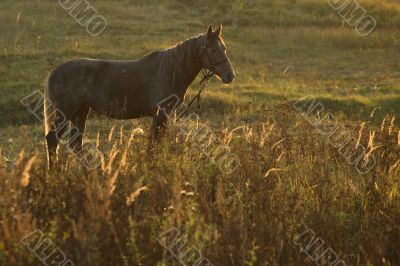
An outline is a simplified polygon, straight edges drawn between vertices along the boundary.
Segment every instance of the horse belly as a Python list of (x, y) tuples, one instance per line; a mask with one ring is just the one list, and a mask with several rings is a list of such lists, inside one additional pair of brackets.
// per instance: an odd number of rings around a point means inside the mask
[(149, 105), (149, 101), (148, 96), (145, 89), (137, 88), (136, 89), (130, 85), (129, 88), (122, 86), (118, 86), (118, 84), (114, 84), (108, 88), (103, 87), (100, 93), (97, 93), (92, 102), (91, 107), (94, 110), (111, 118), (118, 119), (132, 119), (152, 115), (152, 111)]

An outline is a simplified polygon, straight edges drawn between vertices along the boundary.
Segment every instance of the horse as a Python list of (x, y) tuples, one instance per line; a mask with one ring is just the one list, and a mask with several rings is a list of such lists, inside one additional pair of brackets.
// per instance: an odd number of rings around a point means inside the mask
[(82, 140), (89, 111), (93, 110), (110, 118), (124, 120), (145, 117), (153, 117), (152, 136), (158, 138), (167, 125), (166, 112), (159, 112), (158, 103), (171, 95), (177, 95), (181, 104), (189, 87), (201, 70), (207, 70), (219, 77), (223, 83), (228, 84), (232, 83), (235, 77), (235, 73), (227, 54), (227, 49), (222, 36), (222, 25), (214, 32), (212, 26), (208, 28), (207, 32), (194, 37), (166, 50), (156, 51), (136, 60), (77, 59), (62, 64), (55, 68), (48, 76), (45, 88), (45, 136), (47, 147), (47, 157), (50, 170), (57, 161), (57, 152), (60, 140), (67, 131), (71, 127), (75, 130), (74, 139), (70, 138), (68, 146), (74, 153), (79, 154), (82, 150)]

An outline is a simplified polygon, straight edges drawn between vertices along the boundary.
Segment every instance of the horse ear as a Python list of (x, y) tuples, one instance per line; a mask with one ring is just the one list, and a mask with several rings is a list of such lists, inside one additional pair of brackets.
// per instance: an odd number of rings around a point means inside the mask
[(211, 38), (211, 37), (213, 33), (212, 25), (210, 25), (207, 32), (207, 37)]
[(223, 27), (222, 24), (221, 24), (218, 29), (217, 29), (215, 33), (218, 35), (216, 36), (221, 36), (222, 35), (222, 31)]

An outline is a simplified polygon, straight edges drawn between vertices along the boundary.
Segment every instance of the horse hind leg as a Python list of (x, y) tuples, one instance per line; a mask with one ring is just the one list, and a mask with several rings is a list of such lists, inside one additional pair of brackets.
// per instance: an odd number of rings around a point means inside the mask
[(56, 136), (56, 132), (52, 131), (49, 131), (46, 136), (47, 149), (47, 153), (48, 165), (49, 170), (53, 170), (56, 164), (57, 160), (57, 152), (59, 141)]
[(87, 119), (90, 108), (86, 106), (81, 106), (75, 114), (71, 121), (70, 138), (68, 144), (69, 150), (73, 152), (78, 158), (82, 155), (83, 143), (83, 137), (85, 129)]
[(59, 112), (54, 112), (55, 118), (50, 121), (52, 119), (46, 118), (46, 134), (47, 154), (48, 164), (49, 170), (53, 170), (57, 164), (58, 158), (58, 149), (59, 143), (61, 138), (65, 132), (68, 126), (68, 122), (63, 114)]

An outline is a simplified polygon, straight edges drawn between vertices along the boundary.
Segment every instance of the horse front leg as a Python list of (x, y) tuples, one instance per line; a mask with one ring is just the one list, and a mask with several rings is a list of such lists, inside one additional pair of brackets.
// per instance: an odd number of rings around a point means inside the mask
[(160, 114), (153, 116), (153, 121), (152, 125), (151, 134), (149, 138), (148, 149), (148, 154), (154, 154), (152, 153), (156, 151), (156, 145), (160, 143), (161, 139), (162, 136), (166, 128), (166, 124), (167, 120), (165, 116), (166, 115)]
[(152, 133), (151, 138), (152, 136), (152, 141), (156, 141), (159, 142), (164, 133), (167, 126), (167, 120), (166, 115), (162, 112), (158, 112), (160, 113), (156, 114), (153, 116)]

